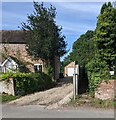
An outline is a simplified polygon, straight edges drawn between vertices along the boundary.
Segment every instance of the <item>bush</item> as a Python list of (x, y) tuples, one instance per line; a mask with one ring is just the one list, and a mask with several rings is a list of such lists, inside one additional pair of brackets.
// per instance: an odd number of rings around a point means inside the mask
[(24, 93), (22, 94), (27, 94), (39, 91), (45, 90), (50, 88), (54, 86), (55, 84), (55, 83), (51, 78), (51, 77), (43, 73), (25, 73), (17, 72), (15, 73), (6, 73), (2, 74), (1, 79), (2, 80), (9, 80), (9, 78), (13, 78), (15, 81), (15, 83), (17, 94), (21, 94), (18, 92), (23, 91)]
[(89, 83), (89, 91), (91, 92), (95, 91), (101, 81), (102, 80), (106, 80), (110, 79), (110, 76), (108, 67), (105, 61), (100, 60), (99, 58), (94, 58), (96, 59), (93, 59), (89, 62), (88, 63), (86, 66), (87, 72)]

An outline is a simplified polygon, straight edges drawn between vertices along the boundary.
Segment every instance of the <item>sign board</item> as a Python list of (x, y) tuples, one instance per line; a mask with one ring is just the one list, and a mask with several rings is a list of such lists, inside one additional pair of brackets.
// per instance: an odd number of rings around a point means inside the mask
[(110, 75), (114, 75), (114, 71), (110, 71)]
[[(68, 76), (73, 76), (74, 72), (74, 68), (68, 68)], [(76, 74), (78, 74), (78, 68), (76, 68)]]

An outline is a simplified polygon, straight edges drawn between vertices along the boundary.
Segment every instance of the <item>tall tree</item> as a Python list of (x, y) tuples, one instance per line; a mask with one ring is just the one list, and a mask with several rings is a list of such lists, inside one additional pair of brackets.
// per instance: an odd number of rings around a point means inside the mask
[(26, 23), (23, 22), (22, 25), (22, 29), (26, 32), (27, 38), (26, 36), (27, 46), (27, 51), (36, 58), (40, 58), (46, 63), (54, 67), (54, 60), (55, 56), (59, 56), (57, 57), (63, 56), (66, 52), (66, 45), (67, 45), (65, 41), (64, 40), (65, 36), (61, 34), (63, 33), (61, 31), (62, 29), (63, 28), (57, 25), (56, 24), (55, 18), (56, 16), (56, 8), (53, 6), (51, 4), (49, 8), (46, 8), (43, 3), (39, 4), (36, 2), (34, 2), (34, 8), (35, 10), (33, 14), (27, 16), (27, 18), (28, 18)]
[(116, 62), (116, 9), (113, 8), (110, 2), (109, 3), (105, 3), (102, 8), (101, 11), (100, 15), (98, 17), (97, 26), (95, 32), (96, 36), (95, 38), (96, 44), (98, 48), (98, 53), (97, 53), (101, 60), (105, 61), (109, 67), (110, 69), (110, 66), (114, 66), (114, 65)]
[[(101, 80), (107, 80), (111, 79), (111, 77), (109, 73), (109, 69), (115, 69), (116, 67), (116, 34), (116, 9), (113, 8), (110, 2), (108, 3), (106, 3), (102, 6), (100, 14), (98, 17), (97, 25), (96, 27), (94, 41), (95, 41), (95, 45), (97, 49), (95, 51), (95, 55), (91, 61), (86, 65), (87, 71), (89, 82), (89, 86), (90, 90), (95, 91), (97, 87)], [(112, 77), (115, 78), (115, 76)], [(115, 73), (116, 75), (116, 70)]]

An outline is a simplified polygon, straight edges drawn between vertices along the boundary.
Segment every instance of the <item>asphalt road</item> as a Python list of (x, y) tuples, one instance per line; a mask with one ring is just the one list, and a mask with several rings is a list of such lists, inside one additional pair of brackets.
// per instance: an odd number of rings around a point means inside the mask
[(114, 118), (114, 110), (111, 109), (107, 110), (102, 109), (86, 108), (75, 108), (77, 109), (73, 108), (74, 109), (70, 108), (57, 109), (51, 110), (45, 109), (45, 107), (44, 106), (34, 105), (23, 106), (7, 105), (2, 105), (2, 118)]

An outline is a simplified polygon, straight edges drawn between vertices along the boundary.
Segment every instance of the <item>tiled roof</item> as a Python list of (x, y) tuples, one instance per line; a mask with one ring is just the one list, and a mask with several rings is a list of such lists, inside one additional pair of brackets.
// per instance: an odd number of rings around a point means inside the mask
[(25, 44), (26, 43), (25, 40), (25, 36), (24, 31), (20, 30), (1, 30), (0, 33), (0, 37), (2, 37), (2, 40), (1, 38), (0, 43), (8, 43), (11, 44), (9, 43), (21, 44)]

